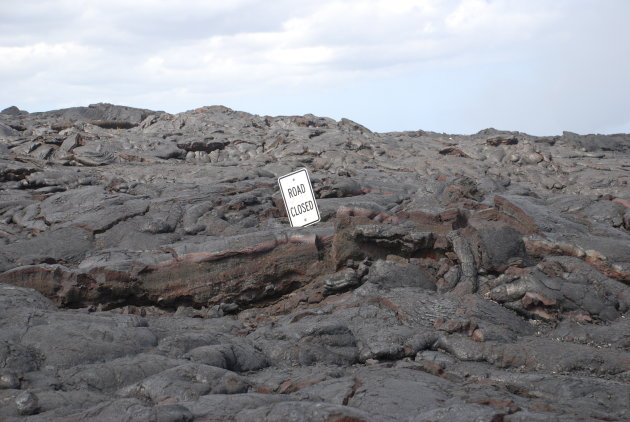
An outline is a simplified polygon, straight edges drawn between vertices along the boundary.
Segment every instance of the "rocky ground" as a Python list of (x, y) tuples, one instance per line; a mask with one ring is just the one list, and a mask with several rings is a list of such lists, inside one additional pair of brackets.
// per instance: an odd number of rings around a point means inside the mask
[[(622, 421), (630, 418), (630, 135), (564, 135), (545, 137), (487, 129), (469, 137), (428, 132), (374, 133), (356, 122), (316, 117), (262, 117), (219, 107), (207, 107), (175, 115), (106, 104), (31, 114), (12, 107), (0, 112), (0, 421)], [(310, 173), (323, 221), (308, 228), (290, 228), (276, 178), (304, 166)]]

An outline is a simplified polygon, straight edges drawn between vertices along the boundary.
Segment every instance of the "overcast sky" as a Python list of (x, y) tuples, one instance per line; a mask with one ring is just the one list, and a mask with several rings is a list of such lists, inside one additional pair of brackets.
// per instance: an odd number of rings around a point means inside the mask
[(582, 133), (630, 132), (630, 0), (346, 0), (342, 1), (250, 0), (110, 0), (0, 1), (0, 109), (13, 105), (32, 112), (103, 102), (161, 110), (175, 113), (207, 105), (219, 105), (262, 115), (313, 114), (335, 118), (347, 117), (377, 131), (421, 129), (452, 133), (473, 133), (488, 127), (521, 131), (537, 135), (554, 135), (566, 130)]

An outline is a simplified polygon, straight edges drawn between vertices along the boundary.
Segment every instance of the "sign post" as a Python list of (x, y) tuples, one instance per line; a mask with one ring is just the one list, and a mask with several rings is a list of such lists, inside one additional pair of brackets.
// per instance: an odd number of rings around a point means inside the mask
[(305, 167), (296, 171), (278, 178), (278, 181), (290, 223), (292, 227), (302, 227), (311, 225), (320, 221), (320, 214), (316, 202), (308, 173)]

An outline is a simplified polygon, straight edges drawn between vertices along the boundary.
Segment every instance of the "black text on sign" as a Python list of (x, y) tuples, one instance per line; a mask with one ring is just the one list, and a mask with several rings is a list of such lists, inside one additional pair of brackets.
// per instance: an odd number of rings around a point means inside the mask
[(278, 180), (289, 219), (292, 227), (301, 227), (310, 225), (320, 221), (320, 217), (309, 176), (307, 170), (304, 168), (278, 178)]

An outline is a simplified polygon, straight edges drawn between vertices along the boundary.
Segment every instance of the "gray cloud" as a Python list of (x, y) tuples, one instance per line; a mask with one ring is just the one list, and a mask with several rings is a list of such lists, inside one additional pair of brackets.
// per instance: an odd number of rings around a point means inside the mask
[[(630, 3), (620, 0), (599, 1), (435, 0), (372, 0), (307, 2), (242, 0), (228, 2), (143, 0), (134, 2), (118, 0), (85, 2), (62, 0), (57, 1), (5, 2), (0, 6), (0, 76), (6, 88), (0, 94), (0, 107), (14, 104), (27, 109), (38, 110), (103, 101), (178, 111), (215, 102), (264, 114), (312, 112), (340, 117), (344, 114), (378, 130), (423, 128), (448, 131), (475, 131), (489, 125), (540, 133), (552, 133), (567, 129), (585, 132), (630, 127), (629, 89), (630, 60), (625, 52), (630, 41), (630, 27), (623, 22), (630, 13)], [(370, 108), (360, 98), (371, 91), (380, 95), (370, 95)]]

